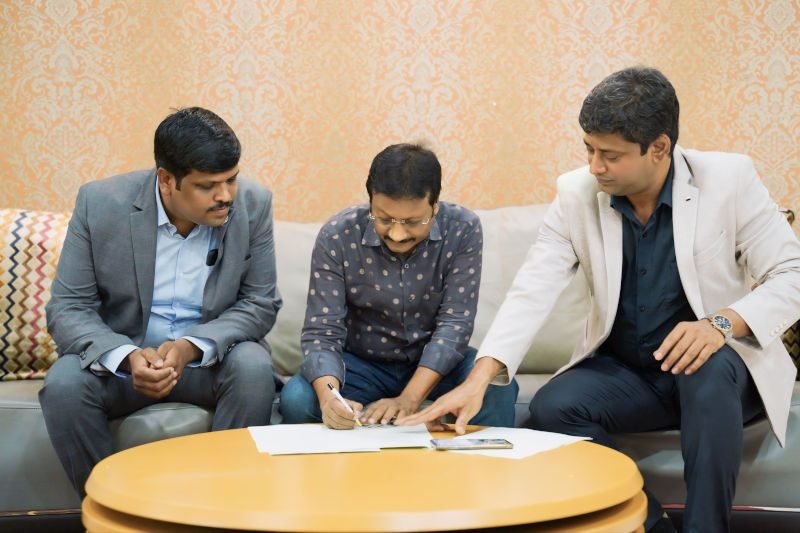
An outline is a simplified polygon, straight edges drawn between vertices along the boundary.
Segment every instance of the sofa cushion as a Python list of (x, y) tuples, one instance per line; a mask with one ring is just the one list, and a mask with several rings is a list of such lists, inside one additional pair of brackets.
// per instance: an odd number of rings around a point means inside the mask
[[(549, 204), (537, 204), (476, 211), (482, 222), (484, 237), (483, 266), (478, 309), (472, 342), (473, 346), (479, 347), (504, 299), (520, 267), (538, 237), (540, 227)], [(519, 374), (533, 374), (552, 373), (568, 362), (584, 326), (584, 322), (589, 310), (588, 286), (581, 269), (559, 298), (555, 307), (536, 336), (518, 370)]]
[(303, 324), (309, 283), (311, 255), (317, 234), (323, 223), (299, 223), (276, 221), (274, 227), (278, 288), (283, 301), (283, 306), (279, 312), (274, 326), (267, 336), (271, 349), (274, 369), (284, 382), (297, 372), (302, 358), (300, 347), (300, 336)]
[(46, 330), (45, 305), (50, 297), (50, 288), (57, 264), (69, 219), (69, 213), (56, 213), (10, 209), (0, 209), (0, 307), (0, 380), (12, 380), (42, 378), (56, 358), (56, 347)]

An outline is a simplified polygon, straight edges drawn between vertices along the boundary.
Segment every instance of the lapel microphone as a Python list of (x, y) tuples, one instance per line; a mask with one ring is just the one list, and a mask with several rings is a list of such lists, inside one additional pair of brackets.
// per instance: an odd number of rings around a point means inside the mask
[(218, 257), (218, 253), (219, 251), (216, 247), (215, 249), (209, 250), (206, 260), (206, 266), (213, 266), (216, 264)]
[[(221, 238), (222, 229), (221, 225), (220, 227), (213, 228), (208, 251), (206, 259), (206, 266), (215, 266), (218, 259), (220, 242)], [(230, 219), (230, 215), (235, 207), (231, 204), (229, 208), (229, 214), (222, 225), (227, 224)]]

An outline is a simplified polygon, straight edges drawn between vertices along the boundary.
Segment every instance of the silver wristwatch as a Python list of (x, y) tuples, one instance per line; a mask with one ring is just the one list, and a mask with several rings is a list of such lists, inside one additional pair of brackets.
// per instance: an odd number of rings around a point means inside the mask
[(722, 334), (726, 343), (733, 338), (732, 324), (728, 318), (720, 314), (716, 314), (705, 318), (711, 325), (711, 326)]

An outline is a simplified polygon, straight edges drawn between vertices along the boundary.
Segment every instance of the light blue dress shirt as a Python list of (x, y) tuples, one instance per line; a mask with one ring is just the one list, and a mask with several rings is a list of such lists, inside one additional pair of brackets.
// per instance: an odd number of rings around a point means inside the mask
[[(216, 345), (209, 339), (183, 335), (189, 328), (199, 323), (201, 319), (204, 288), (213, 266), (206, 266), (208, 253), (220, 244), (214, 241), (216, 233), (212, 227), (197, 225), (184, 239), (170, 221), (164, 209), (156, 183), (155, 191), (158, 215), (157, 224), (157, 242), (153, 297), (150, 315), (142, 347), (156, 348), (166, 341), (185, 338), (203, 351), (202, 361), (193, 361), (189, 366), (212, 366), (216, 361)], [(109, 371), (119, 376), (127, 375), (117, 371), (122, 361), (139, 347), (127, 344), (105, 352), (91, 368), (96, 371)]]

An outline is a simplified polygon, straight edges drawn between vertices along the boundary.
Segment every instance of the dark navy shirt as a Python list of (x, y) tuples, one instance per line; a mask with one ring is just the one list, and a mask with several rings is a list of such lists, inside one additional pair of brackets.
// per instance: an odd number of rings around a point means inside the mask
[(417, 245), (408, 257), (397, 256), (386, 248), (368, 217), (369, 204), (344, 209), (324, 224), (318, 235), (312, 255), (311, 274), (305, 321), (301, 341), (304, 358), (300, 371), (309, 382), (330, 374), (343, 383), (345, 370), (341, 355), (343, 350), (368, 360), (427, 367), (445, 376), (460, 363), (473, 330), (481, 275), (483, 238), (480, 221), (475, 213), (455, 204), (441, 202), (428, 237)]
[(672, 218), (672, 190), (674, 170), (671, 166), (653, 213), (644, 227), (636, 217), (633, 207), (625, 196), (612, 196), (610, 205), (622, 215), (623, 241), (623, 262), (620, 299), (613, 327), (609, 337), (598, 349), (598, 353), (615, 356), (633, 368), (656, 370), (662, 364), (654, 359), (653, 353), (678, 323), (697, 319), (691, 309), (682, 286), (677, 267), (674, 244)]

